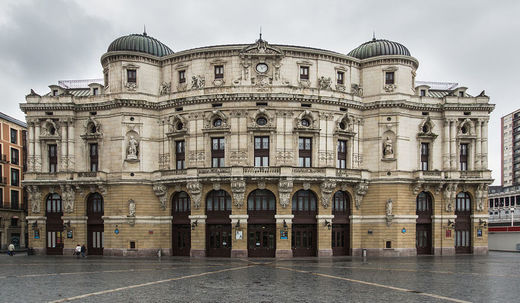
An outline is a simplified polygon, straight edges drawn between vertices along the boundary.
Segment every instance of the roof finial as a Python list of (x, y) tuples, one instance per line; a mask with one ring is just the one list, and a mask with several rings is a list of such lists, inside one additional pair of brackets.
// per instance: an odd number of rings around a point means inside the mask
[(260, 40), (262, 40), (262, 28), (260, 25), (259, 39)]
[(144, 28), (143, 35), (146, 36), (147, 36), (146, 30), (146, 26), (144, 23)]
[(376, 40), (375, 31), (373, 31), (373, 41), (375, 41)]

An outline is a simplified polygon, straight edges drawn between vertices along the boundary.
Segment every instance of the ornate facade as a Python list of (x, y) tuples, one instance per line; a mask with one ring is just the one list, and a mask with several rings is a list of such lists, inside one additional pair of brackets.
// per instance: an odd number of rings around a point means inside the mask
[(487, 165), (487, 123), (493, 107), (486, 95), (469, 96), (465, 88), (442, 83), (421, 83), (415, 81), (418, 62), (402, 44), (384, 40), (371, 40), (346, 55), (314, 48), (269, 44), (261, 38), (251, 45), (230, 45), (203, 47), (176, 53), (146, 33), (117, 38), (101, 58), (105, 80), (78, 88), (71, 85), (50, 86), (51, 92), (43, 96), (32, 92), (21, 106), (27, 117), (29, 128), (28, 170), (24, 184), (29, 190), (30, 245), (41, 253), (56, 254), (68, 253), (78, 243), (88, 243), (89, 253), (109, 255), (153, 255), (159, 250), (164, 254), (200, 256), (299, 256), (360, 255), (364, 248), (371, 255), (395, 255), (477, 253), (487, 253), (487, 232), (481, 222), (487, 219), (487, 187), (492, 181)]

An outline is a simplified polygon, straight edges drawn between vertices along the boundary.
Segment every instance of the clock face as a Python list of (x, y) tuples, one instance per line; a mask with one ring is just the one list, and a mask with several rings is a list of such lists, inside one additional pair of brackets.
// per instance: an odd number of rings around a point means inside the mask
[(256, 65), (256, 68), (257, 72), (262, 73), (263, 73), (267, 72), (268, 68), (268, 65), (264, 63), (260, 63)]

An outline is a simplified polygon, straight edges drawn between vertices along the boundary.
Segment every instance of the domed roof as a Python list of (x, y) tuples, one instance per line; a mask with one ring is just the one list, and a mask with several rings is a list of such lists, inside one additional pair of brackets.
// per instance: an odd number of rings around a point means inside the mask
[(410, 56), (410, 52), (406, 47), (399, 43), (387, 40), (381, 39), (375, 39), (375, 37), (370, 41), (364, 43), (358, 47), (348, 53), (348, 56), (354, 57), (360, 59), (364, 59), (373, 57), (377, 56), (392, 55), (399, 55)]
[(169, 55), (174, 53), (170, 48), (156, 39), (147, 35), (145, 31), (143, 34), (132, 34), (115, 39), (109, 46), (107, 52), (120, 51), (131, 51), (145, 53), (159, 57)]

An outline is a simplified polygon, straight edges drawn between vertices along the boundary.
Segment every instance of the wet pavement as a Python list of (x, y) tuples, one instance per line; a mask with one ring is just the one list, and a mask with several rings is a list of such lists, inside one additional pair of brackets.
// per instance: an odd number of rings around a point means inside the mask
[(356, 257), (273, 259), (226, 259), (212, 258), (200, 259), (165, 257), (152, 259), (143, 259), (107, 257), (91, 257), (83, 259), (67, 256), (0, 256), (0, 302), (261, 302), (520, 302), (520, 254), (493, 252), (486, 256), (409, 257), (405, 258), (369, 258), (365, 261)]

